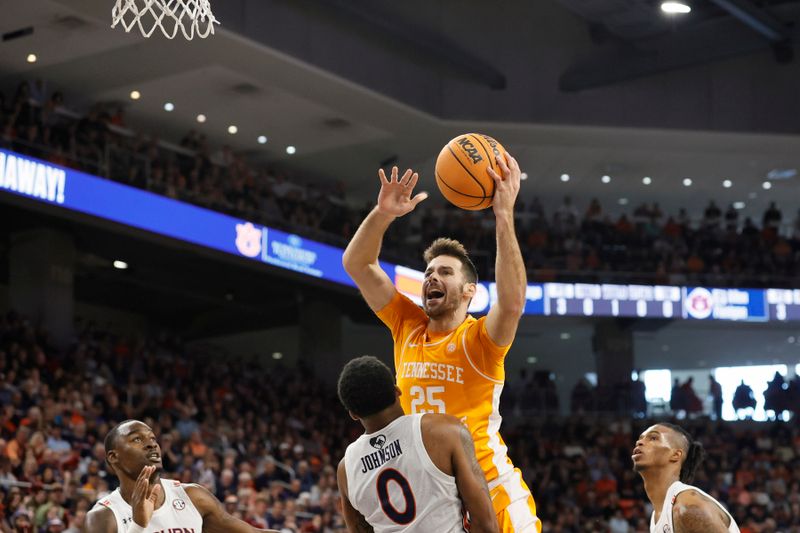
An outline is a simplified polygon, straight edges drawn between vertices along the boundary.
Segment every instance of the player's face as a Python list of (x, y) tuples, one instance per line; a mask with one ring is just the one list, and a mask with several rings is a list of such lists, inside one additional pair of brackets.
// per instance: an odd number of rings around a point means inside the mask
[(640, 472), (649, 468), (666, 466), (680, 460), (680, 454), (675, 448), (670, 438), (672, 430), (666, 427), (658, 425), (654, 425), (643, 432), (637, 440), (632, 455), (633, 467), (635, 471)]
[(462, 264), (460, 260), (451, 256), (442, 255), (433, 259), (427, 266), (424, 277), (422, 292), (423, 309), (429, 317), (435, 319), (455, 313), (461, 305), (467, 304), (474, 291), (474, 284), (467, 283), (462, 270)]
[(112, 463), (113, 468), (119, 473), (123, 473), (128, 477), (135, 480), (145, 466), (156, 466), (156, 473), (162, 469), (162, 460), (160, 447), (151, 428), (143, 423), (136, 421), (124, 425), (121, 429), (117, 441), (116, 448), (108, 458), (115, 459)]

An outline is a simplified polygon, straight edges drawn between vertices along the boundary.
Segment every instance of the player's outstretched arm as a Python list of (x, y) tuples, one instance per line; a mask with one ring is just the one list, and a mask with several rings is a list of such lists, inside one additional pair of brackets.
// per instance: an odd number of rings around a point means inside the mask
[(344, 518), (349, 533), (375, 533), (372, 527), (366, 520), (363, 515), (356, 510), (350, 502), (348, 494), (346, 472), (344, 458), (339, 463), (337, 470), (337, 479)]
[(718, 506), (696, 491), (686, 490), (677, 496), (673, 509), (673, 522), (675, 529), (675, 533), (727, 533), (730, 519), (720, 510)]
[(453, 428), (453, 471), (461, 499), (470, 516), (470, 533), (499, 533), (499, 528), (497, 518), (493, 508), (490, 495), (483, 471), (478, 463), (474, 449), (474, 443), (469, 430), (457, 421)]
[(383, 237), (390, 224), (397, 218), (410, 212), (427, 197), (427, 193), (419, 193), (412, 198), (411, 195), (418, 179), (418, 174), (408, 170), (399, 178), (397, 167), (393, 167), (389, 178), (381, 168), (378, 173), (381, 183), (377, 204), (361, 224), (345, 250), (342, 261), (345, 269), (358, 287), (370, 308), (377, 312), (388, 304), (394, 296), (396, 290), (387, 274), (380, 268), (378, 260)]
[(502, 176), (491, 169), (487, 169), (495, 181), (495, 192), (493, 202), (493, 208), (496, 219), (496, 233), (497, 249), (495, 271), (497, 302), (489, 311), (486, 321), (487, 332), (492, 340), (501, 347), (512, 343), (517, 330), (519, 319), (524, 311), (527, 285), (526, 270), (515, 231), (514, 222), (514, 205), (520, 188), (521, 172), (517, 161), (508, 153), (506, 157), (497, 156), (498, 164), (502, 172)]
[(203, 533), (280, 533), (275, 530), (258, 529), (228, 514), (219, 500), (208, 491), (205, 487), (195, 484), (184, 485), (187, 493), (203, 519)]

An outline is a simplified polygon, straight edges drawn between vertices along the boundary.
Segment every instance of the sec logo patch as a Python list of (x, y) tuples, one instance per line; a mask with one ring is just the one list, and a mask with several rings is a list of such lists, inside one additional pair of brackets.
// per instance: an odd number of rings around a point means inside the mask
[(174, 499), (172, 503), (173, 508), (179, 511), (183, 510), (186, 506), (185, 502), (181, 499)]

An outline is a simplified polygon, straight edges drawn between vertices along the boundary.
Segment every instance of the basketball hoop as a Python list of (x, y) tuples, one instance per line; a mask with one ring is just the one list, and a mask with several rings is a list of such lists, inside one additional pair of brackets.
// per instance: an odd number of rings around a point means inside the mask
[(214, 24), (219, 24), (212, 13), (209, 0), (115, 0), (115, 5), (112, 10), (112, 29), (121, 23), (126, 32), (130, 32), (137, 25), (143, 36), (149, 38), (158, 28), (168, 40), (175, 38), (180, 30), (188, 41), (196, 35), (202, 39), (214, 34)]

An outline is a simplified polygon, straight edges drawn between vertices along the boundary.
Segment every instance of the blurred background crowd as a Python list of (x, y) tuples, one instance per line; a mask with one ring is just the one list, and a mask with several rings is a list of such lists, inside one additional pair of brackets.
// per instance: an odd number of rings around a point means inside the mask
[[(67, 351), (51, 348), (46, 331), (37, 330), (23, 317), (11, 312), (0, 319), (0, 493), (0, 529), (10, 532), (78, 532), (92, 504), (117, 486), (114, 477), (107, 472), (102, 439), (115, 423), (134, 417), (148, 422), (160, 438), (164, 467), (163, 477), (204, 485), (222, 501), (228, 511), (257, 526), (292, 532), (344, 532), (334, 470), (347, 444), (360, 434), (360, 427), (345, 414), (333, 391), (302, 365), (289, 369), (275, 362), (239, 361), (198, 348), (187, 348), (178, 338), (165, 334), (150, 337), (118, 335), (89, 323), (78, 324), (79, 336)], [(603, 413), (564, 418), (527, 409), (519, 393), (530, 388), (512, 380), (503, 398), (504, 434), (512, 457), (533, 490), (546, 531), (575, 533), (585, 531), (646, 532), (650, 510), (639, 477), (631, 469), (630, 455), (636, 437), (651, 420)], [(709, 457), (698, 473), (697, 485), (725, 503), (745, 533), (800, 532), (800, 429), (795, 416), (790, 423), (757, 424), (750, 422), (726, 423), (699, 416), (680, 421), (708, 449)]]

